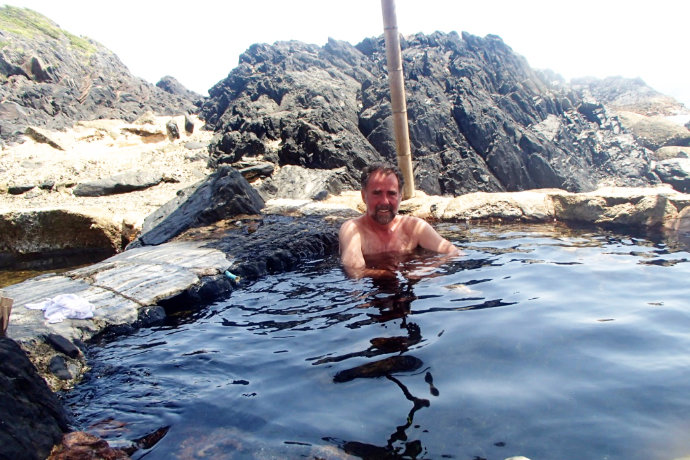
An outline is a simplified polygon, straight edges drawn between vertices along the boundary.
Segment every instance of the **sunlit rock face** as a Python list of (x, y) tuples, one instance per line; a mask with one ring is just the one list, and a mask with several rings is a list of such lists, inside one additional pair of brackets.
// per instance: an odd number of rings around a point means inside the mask
[[(608, 109), (585, 89), (575, 90), (557, 76), (536, 71), (497, 36), (478, 37), (463, 33), (413, 34), (402, 41), (408, 116), (416, 187), (432, 195), (456, 195), (476, 191), (514, 191), (550, 187), (576, 192), (594, 190), (599, 184), (639, 186), (660, 182), (650, 168), (649, 151), (624, 130)], [(210, 97), (202, 107), (201, 115), (218, 134), (211, 146), (213, 164), (233, 163), (255, 157), (280, 165), (294, 165), (316, 169), (345, 168), (341, 188), (357, 188), (361, 167), (379, 159), (396, 160), (383, 37), (366, 39), (356, 46), (332, 40), (322, 47), (292, 41), (251, 47), (241, 56), (239, 65), (209, 91)]]

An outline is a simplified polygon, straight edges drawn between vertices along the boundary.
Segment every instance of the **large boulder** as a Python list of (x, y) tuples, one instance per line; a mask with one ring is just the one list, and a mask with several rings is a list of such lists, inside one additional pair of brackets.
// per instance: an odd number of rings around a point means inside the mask
[(0, 459), (31, 459), (42, 460), (46, 458), (55, 444), (59, 443), (64, 432), (68, 430), (69, 417), (55, 394), (51, 392), (46, 383), (38, 374), (35, 368), (25, 353), (16, 342), (8, 338), (0, 337), (0, 447)]
[[(457, 195), (473, 191), (515, 191), (553, 186), (571, 191), (593, 190), (601, 181), (613, 185), (641, 186), (660, 182), (649, 166), (649, 151), (638, 144), (601, 102), (531, 69), (524, 58), (514, 53), (499, 37), (436, 33), (407, 37), (402, 43), (411, 146), (416, 187), (433, 195)], [(396, 160), (383, 37), (366, 39), (355, 47), (332, 39), (323, 47), (292, 41), (252, 46), (241, 56), (239, 65), (225, 79), (211, 88), (200, 114), (217, 133), (211, 145), (211, 165), (231, 164), (250, 158), (313, 169), (345, 169), (341, 185), (342, 189), (355, 188), (363, 166), (379, 159)]]
[(237, 170), (229, 166), (225, 166), (220, 168), (205, 180), (179, 192), (177, 197), (164, 205), (145, 219), (142, 229), (142, 234), (128, 247), (135, 247), (160, 244), (170, 240), (190, 228), (207, 225), (240, 214), (258, 214), (264, 205), (264, 201), (258, 193)]

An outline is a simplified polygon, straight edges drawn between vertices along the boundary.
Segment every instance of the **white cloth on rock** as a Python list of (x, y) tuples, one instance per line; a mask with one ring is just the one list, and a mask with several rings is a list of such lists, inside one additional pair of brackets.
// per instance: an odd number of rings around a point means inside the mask
[(91, 303), (79, 296), (74, 294), (60, 294), (52, 298), (44, 300), (40, 302), (26, 304), (25, 307), (29, 309), (34, 309), (43, 310), (45, 319), (50, 323), (56, 323), (61, 322), (66, 319), (88, 319), (93, 317), (94, 307)]

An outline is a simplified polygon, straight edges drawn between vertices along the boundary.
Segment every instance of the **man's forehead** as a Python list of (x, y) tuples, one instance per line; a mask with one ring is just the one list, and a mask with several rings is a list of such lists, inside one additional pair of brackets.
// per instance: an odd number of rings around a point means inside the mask
[(367, 185), (372, 185), (373, 182), (377, 182), (376, 188), (382, 188), (383, 185), (382, 182), (388, 182), (387, 186), (391, 186), (398, 187), (398, 179), (395, 173), (392, 172), (376, 171), (372, 173), (368, 182)]

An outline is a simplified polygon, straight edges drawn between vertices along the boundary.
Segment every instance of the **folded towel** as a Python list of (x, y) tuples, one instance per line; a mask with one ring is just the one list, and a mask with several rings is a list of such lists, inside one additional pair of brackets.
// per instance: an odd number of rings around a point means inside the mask
[(52, 298), (36, 303), (25, 304), (25, 308), (43, 310), (45, 319), (50, 323), (56, 323), (61, 322), (65, 319), (88, 319), (93, 317), (94, 306), (89, 302), (82, 298), (74, 294), (61, 294)]

